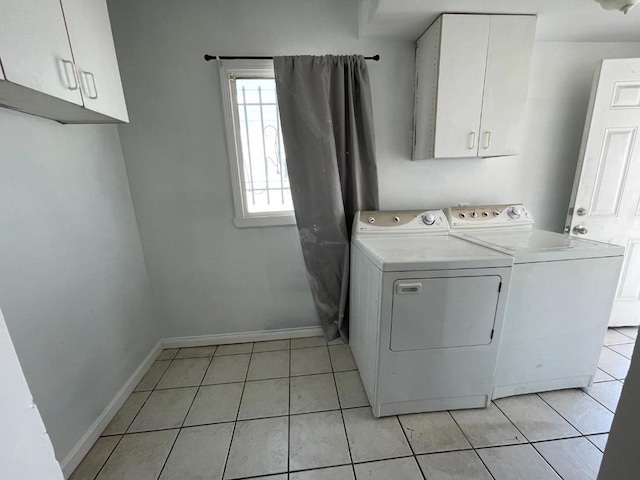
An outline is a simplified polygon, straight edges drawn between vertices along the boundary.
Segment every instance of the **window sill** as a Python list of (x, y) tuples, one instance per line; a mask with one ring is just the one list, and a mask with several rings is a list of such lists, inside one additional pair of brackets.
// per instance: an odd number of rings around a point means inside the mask
[(246, 217), (240, 218), (238, 217), (234, 218), (234, 225), (238, 228), (268, 227), (281, 226), (295, 226), (296, 222), (295, 215), (291, 214), (291, 215), (260, 216)]

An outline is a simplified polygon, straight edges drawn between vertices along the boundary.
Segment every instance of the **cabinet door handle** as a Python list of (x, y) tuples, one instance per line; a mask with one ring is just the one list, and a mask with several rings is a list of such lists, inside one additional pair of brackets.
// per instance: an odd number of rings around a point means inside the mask
[(85, 71), (81, 72), (83, 73), (85, 77), (85, 81), (88, 86), (88, 78), (91, 78), (91, 81), (93, 88), (94, 95), (92, 96), (89, 91), (91, 89), (87, 88), (87, 90), (88, 98), (93, 99), (97, 99), (98, 97), (98, 92), (96, 84), (95, 77), (93, 73), (89, 71)]
[(487, 131), (486, 130), (485, 135), (484, 149), (488, 149), (490, 147), (492, 134), (491, 135), (491, 131)]
[(476, 133), (474, 132), (470, 132), (469, 139), (468, 149), (472, 150), (475, 148), (476, 144)]
[[(79, 87), (76, 69), (75, 65), (72, 61), (68, 60), (62, 59), (63, 66), (67, 82), (67, 88), (70, 90), (77, 90)], [(69, 70), (69, 66), (71, 67), (71, 71), (72, 75), (70, 77)], [(71, 78), (73, 78), (73, 82), (72, 84)]]

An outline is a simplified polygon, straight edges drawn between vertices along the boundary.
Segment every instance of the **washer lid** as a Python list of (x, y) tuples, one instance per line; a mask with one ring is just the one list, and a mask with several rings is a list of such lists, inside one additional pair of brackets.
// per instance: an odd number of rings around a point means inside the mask
[(514, 263), (527, 263), (534, 262), (617, 256), (624, 255), (624, 247), (595, 241), (572, 237), (567, 235), (541, 230), (490, 230), (486, 231), (479, 231), (456, 235), (467, 240), (496, 250), (514, 257)]
[(353, 244), (362, 250), (365, 255), (370, 258), (377, 267), (384, 271), (438, 270), (472, 268), (499, 267), (510, 267), (513, 263), (513, 259), (508, 256), (449, 235), (433, 235), (435, 236), (409, 237), (383, 237), (353, 238)]

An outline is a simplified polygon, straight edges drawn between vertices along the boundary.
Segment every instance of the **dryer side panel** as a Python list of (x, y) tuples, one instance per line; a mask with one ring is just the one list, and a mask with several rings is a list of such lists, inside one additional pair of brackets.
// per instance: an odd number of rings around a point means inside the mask
[(350, 316), (350, 346), (355, 360), (358, 367), (363, 384), (371, 405), (375, 404), (377, 385), (379, 355), (378, 357), (380, 324), (380, 302), (382, 279), (382, 272), (363, 254), (361, 250), (352, 244), (351, 255)]

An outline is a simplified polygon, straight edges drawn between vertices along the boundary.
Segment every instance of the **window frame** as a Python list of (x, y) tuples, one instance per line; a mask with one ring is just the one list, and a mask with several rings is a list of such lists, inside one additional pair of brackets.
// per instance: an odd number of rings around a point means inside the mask
[(239, 133), (240, 127), (237, 109), (237, 94), (236, 89), (232, 87), (236, 78), (261, 78), (274, 79), (273, 60), (242, 59), (244, 60), (220, 60), (220, 79), (222, 92), (228, 155), (229, 156), (234, 208), (235, 213), (233, 221), (235, 226), (239, 228), (254, 227), (285, 226), (295, 225), (296, 221), (294, 211), (267, 212), (251, 213), (247, 210), (245, 186), (245, 176), (242, 151), (242, 141)]

